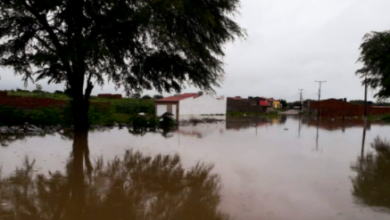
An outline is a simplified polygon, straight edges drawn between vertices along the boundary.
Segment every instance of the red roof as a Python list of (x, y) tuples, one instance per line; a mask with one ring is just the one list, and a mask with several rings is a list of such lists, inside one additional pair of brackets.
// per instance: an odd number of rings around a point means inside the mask
[(161, 102), (168, 101), (166, 102), (171, 101), (178, 101), (189, 98), (193, 97), (194, 98), (198, 97), (200, 95), (197, 93), (185, 93), (183, 94), (182, 94), (174, 96), (164, 98), (156, 100), (156, 101)]

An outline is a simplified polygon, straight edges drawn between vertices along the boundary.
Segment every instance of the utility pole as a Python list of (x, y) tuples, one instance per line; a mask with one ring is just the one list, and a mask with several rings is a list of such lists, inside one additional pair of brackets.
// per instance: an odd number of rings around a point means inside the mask
[(300, 115), (302, 113), (303, 101), (302, 91), (305, 89), (299, 89), (300, 91), (300, 105), (301, 103), (300, 108)]
[(320, 115), (320, 111), (321, 107), (320, 105), (321, 95), (321, 87), (322, 83), (326, 83), (326, 81), (316, 81), (314, 82), (319, 83), (318, 99), (318, 111), (317, 115), (318, 119)]

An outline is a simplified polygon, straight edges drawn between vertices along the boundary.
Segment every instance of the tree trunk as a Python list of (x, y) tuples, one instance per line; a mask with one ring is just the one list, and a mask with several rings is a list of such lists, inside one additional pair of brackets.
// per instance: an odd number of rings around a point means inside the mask
[(90, 176), (92, 169), (92, 165), (89, 158), (88, 135), (88, 131), (82, 132), (78, 131), (74, 133), (73, 150), (73, 158), (71, 166), (70, 184), (71, 194), (70, 215), (71, 219), (84, 219), (85, 212), (86, 196), (85, 187), (86, 181), (84, 173), (84, 162), (87, 171)]
[(75, 89), (74, 88), (73, 94), (72, 109), (73, 113), (74, 127), (74, 132), (87, 132), (89, 128), (89, 118), (88, 116), (90, 103), (89, 102), (91, 91), (92, 93), (93, 86), (91, 82), (88, 82), (87, 86), (85, 90), (85, 94), (83, 94), (82, 87), (82, 86)]

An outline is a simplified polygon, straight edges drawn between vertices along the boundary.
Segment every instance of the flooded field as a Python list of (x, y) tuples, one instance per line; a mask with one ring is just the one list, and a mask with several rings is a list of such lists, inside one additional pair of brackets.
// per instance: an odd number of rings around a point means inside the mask
[(42, 136), (4, 135), (0, 136), (0, 164), (1, 168), (0, 183), (0, 219), (141, 219), (238, 219), (248, 220), (269, 219), (273, 220), (286, 219), (292, 220), (335, 219), (340, 220), (365, 219), (390, 220), (390, 151), (385, 138), (389, 139), (390, 125), (368, 123), (363, 139), (363, 121), (356, 119), (318, 121), (313, 118), (283, 117), (273, 119), (228, 118), (226, 122), (180, 126), (178, 130), (171, 132), (158, 131), (139, 134), (130, 133), (127, 128), (116, 128), (99, 129), (86, 134), (56, 134)]

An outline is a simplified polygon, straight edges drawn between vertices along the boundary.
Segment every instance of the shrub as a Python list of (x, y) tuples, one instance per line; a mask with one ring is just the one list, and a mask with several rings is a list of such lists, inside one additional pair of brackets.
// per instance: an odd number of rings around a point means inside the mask
[(149, 117), (148, 123), (148, 127), (152, 129), (155, 129), (158, 125), (158, 121), (159, 121), (157, 117), (151, 117), (150, 119)]
[(387, 116), (383, 116), (382, 119), (381, 117), (382, 121), (389, 123), (390, 123), (390, 115), (385, 115)]
[(132, 125), (134, 129), (143, 128), (147, 128), (148, 126), (148, 120), (143, 116), (136, 116), (132, 118), (131, 119)]
[(141, 112), (148, 114), (154, 114), (155, 110), (155, 107), (153, 102), (149, 101), (144, 101), (136, 100), (134, 101), (130, 101), (122, 102), (124, 101), (118, 102), (113, 102), (112, 105), (114, 109), (115, 113), (124, 114), (137, 114)]
[(18, 92), (24, 92), (29, 93), (31, 91), (27, 90), (23, 90), (18, 88), (15, 90)]
[(55, 90), (54, 93), (55, 94), (64, 94), (64, 92), (59, 90)]

